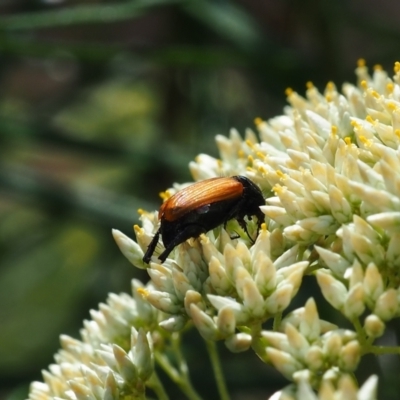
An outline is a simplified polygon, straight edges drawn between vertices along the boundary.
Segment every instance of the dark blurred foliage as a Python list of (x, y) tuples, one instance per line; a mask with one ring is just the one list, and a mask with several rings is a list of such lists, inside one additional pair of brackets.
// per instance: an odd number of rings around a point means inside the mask
[[(177, 182), (190, 180), (187, 164), (200, 152), (217, 155), (214, 136), (236, 126), (241, 132), (257, 117), (268, 118), (280, 113), (285, 103), (284, 90), (289, 86), (302, 93), (306, 81), (312, 80), (321, 90), (330, 79), (340, 84), (347, 80), (354, 81), (353, 71), (358, 58), (365, 57), (369, 64), (380, 63), (391, 72), (393, 62), (399, 59), (400, 25), (400, 3), (388, 0), (378, 1), (243, 0), (239, 1), (163, 0), (98, 1), (94, 0), (0, 0), (0, 397), (19, 399), (26, 396), (28, 382), (40, 378), (40, 370), (47, 367), (58, 347), (58, 334), (67, 333), (77, 337), (83, 320), (109, 292), (130, 291), (130, 278), (146, 279), (119, 254), (110, 234), (112, 226), (133, 237), (132, 225), (138, 221), (137, 208), (156, 209), (160, 203), (157, 193)], [(235, 399), (263, 399), (285, 382), (278, 374), (257, 360), (252, 353), (233, 355), (221, 347), (228, 383)], [(189, 344), (200, 340), (192, 333), (187, 346), (195, 382), (208, 399), (216, 398), (212, 375), (203, 372), (210, 368), (207, 359)], [(387, 392), (397, 387), (398, 360), (386, 358), (378, 363), (372, 360), (364, 370), (364, 378), (372, 372), (384, 371)], [(311, 277), (293, 307), (302, 306), (307, 298), (317, 291)], [(321, 312), (329, 317), (330, 308), (321, 305)]]

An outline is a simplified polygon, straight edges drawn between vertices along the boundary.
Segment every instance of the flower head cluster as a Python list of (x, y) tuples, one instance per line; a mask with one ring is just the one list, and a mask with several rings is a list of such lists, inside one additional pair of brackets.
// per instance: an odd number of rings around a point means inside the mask
[(155, 335), (159, 313), (149, 303), (144, 301), (137, 293), (138, 289), (144, 286), (134, 279), (132, 286), (134, 297), (124, 294), (118, 295), (110, 293), (107, 304), (101, 304), (98, 311), (91, 310), (92, 319), (85, 322), (81, 332), (82, 340), (77, 340), (65, 335), (61, 336), (61, 349), (55, 356), (56, 363), (50, 366), (48, 371), (43, 372), (44, 382), (32, 382), (29, 398), (33, 400), (43, 400), (55, 398), (74, 400), (82, 398), (92, 399), (117, 398), (123, 392), (130, 394), (135, 398), (144, 398), (145, 385), (151, 385), (153, 377), (153, 339), (151, 334), (145, 332), (151, 332)]
[[(201, 154), (189, 166), (195, 181), (218, 176), (245, 175), (261, 188), (265, 196), (265, 205), (260, 207), (266, 219), (254, 244), (244, 237), (232, 238), (229, 232), (242, 230), (235, 221), (178, 245), (163, 263), (158, 263), (155, 256), (148, 266), (142, 258), (159, 225), (157, 213), (140, 211), (142, 226), (135, 226), (136, 242), (116, 230), (114, 237), (123, 254), (137, 267), (147, 269), (151, 279), (151, 285), (137, 287), (131, 305), (133, 312), (123, 307), (115, 314), (103, 309), (85, 329), (82, 342), (67, 341), (50, 373), (45, 374), (46, 386), (32, 388), (31, 398), (54, 396), (75, 399), (85, 392), (86, 397), (99, 399), (129, 383), (138, 392), (152, 380), (152, 359), (149, 353), (155, 334), (160, 328), (174, 336), (191, 321), (205, 339), (212, 341), (223, 339), (230, 350), (236, 352), (251, 348), (262, 360), (271, 364), (296, 384), (274, 395), (284, 399), (311, 398), (330, 399), (343, 398), (376, 399), (377, 377), (371, 377), (359, 390), (350, 375), (356, 369), (363, 354), (386, 352), (373, 341), (384, 333), (387, 321), (400, 316), (400, 96), (400, 63), (395, 63), (393, 79), (378, 65), (371, 76), (362, 61), (356, 69), (358, 85), (345, 84), (341, 92), (330, 82), (322, 93), (309, 82), (305, 98), (291, 90), (286, 91), (289, 104), (282, 115), (267, 121), (256, 119), (258, 135), (248, 129), (244, 139), (233, 129), (229, 137), (217, 136), (220, 159)], [(314, 300), (310, 298), (304, 307), (285, 315), (306, 274), (314, 276), (325, 299), (351, 322), (355, 330), (345, 330), (320, 319)], [(84, 360), (93, 364), (92, 373), (76, 366)], [(166, 198), (185, 186), (176, 185), (162, 195)], [(246, 220), (250, 233), (256, 233), (257, 224)], [(131, 345), (126, 344), (127, 332), (134, 326)], [(266, 330), (264, 322), (273, 319), (273, 330)], [(141, 354), (136, 348), (140, 340), (146, 350)], [(62, 386), (60, 376), (75, 383)], [(74, 394), (83, 384), (89, 391)], [(122, 336), (126, 339), (120, 347), (104, 343), (121, 343)], [(88, 331), (92, 323), (100, 327)]]

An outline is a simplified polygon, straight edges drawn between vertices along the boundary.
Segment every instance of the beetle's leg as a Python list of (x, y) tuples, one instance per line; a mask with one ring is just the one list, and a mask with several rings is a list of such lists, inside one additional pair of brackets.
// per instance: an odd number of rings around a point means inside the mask
[(162, 262), (164, 262), (168, 256), (177, 245), (182, 243), (186, 241), (186, 240), (190, 238), (194, 238), (198, 237), (202, 233), (206, 233), (207, 231), (202, 225), (194, 224), (190, 224), (185, 226), (185, 227), (182, 231), (178, 233), (165, 249), (157, 258)]
[[(229, 232), (228, 233), (229, 235), (231, 240), (233, 240), (239, 238), (240, 236), (239, 234), (235, 232), (236, 234), (231, 236)], [(227, 228), (227, 222), (229, 221), (225, 221), (223, 227), (225, 231), (227, 231), (226, 226)]]
[(255, 242), (251, 236), (250, 235), (247, 229), (247, 225), (244, 219), (245, 218), (238, 218), (237, 220), (239, 224), (246, 233), (252, 243), (254, 244)]
[(143, 261), (148, 264), (150, 261), (151, 257), (153, 254), (158, 243), (160, 234), (160, 229), (158, 229), (152, 240), (149, 245), (145, 254), (143, 258)]

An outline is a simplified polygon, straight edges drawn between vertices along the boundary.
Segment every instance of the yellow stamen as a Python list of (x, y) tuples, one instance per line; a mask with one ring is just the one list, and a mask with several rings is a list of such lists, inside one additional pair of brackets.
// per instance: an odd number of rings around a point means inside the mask
[(390, 102), (390, 103), (387, 104), (388, 109), (393, 112), (394, 111), (398, 110), (397, 109), (397, 107), (395, 103)]
[(238, 158), (244, 158), (245, 154), (243, 150), (241, 148), (238, 152)]
[(373, 69), (376, 71), (382, 71), (383, 69), (381, 65), (379, 64), (377, 64), (373, 66)]
[(267, 225), (265, 222), (261, 224), (261, 230), (265, 232), (267, 229)]
[(284, 179), (288, 176), (286, 174), (279, 170), (276, 170), (276, 173), (280, 179)]
[(365, 91), (368, 87), (368, 85), (366, 80), (362, 80), (360, 83), (361, 89), (362, 87)]
[(149, 291), (146, 289), (142, 288), (138, 288), (137, 291), (138, 295), (139, 294), (144, 298), (145, 298), (149, 295)]
[(374, 122), (373, 118), (369, 115), (367, 115), (366, 120), (368, 122), (371, 124), (375, 123)]
[(331, 127), (331, 133), (332, 135), (336, 135), (338, 130), (337, 126), (333, 125)]
[(352, 143), (351, 138), (349, 137), (345, 137), (344, 140), (347, 145), (351, 145)]
[(285, 189), (285, 188), (278, 184), (276, 184), (272, 189), (276, 195), (282, 194)]
[(260, 117), (256, 117), (254, 120), (254, 122), (257, 127), (263, 123), (263, 121)]
[(363, 67), (367, 64), (366, 63), (365, 59), (361, 58), (359, 60), (358, 58), (357, 65), (359, 67)]
[(370, 147), (372, 144), (372, 142), (364, 136), (362, 134), (361, 136), (360, 134), (359, 139), (365, 146)]
[(308, 89), (312, 89), (314, 86), (312, 82), (313, 81), (308, 81), (306, 84), (306, 88)]
[(389, 82), (386, 86), (386, 90), (387, 88), (388, 93), (393, 93), (394, 89), (394, 84), (390, 82), (390, 84)]
[(331, 91), (335, 90), (335, 84), (331, 81), (327, 83), (326, 88), (327, 90)]
[(140, 216), (144, 214), (146, 212), (142, 209), (140, 207), (137, 211)]
[(394, 71), (396, 74), (400, 72), (400, 62), (396, 61), (398, 62), (395, 62), (394, 67)]
[(288, 87), (285, 91), (285, 95), (288, 97), (293, 93), (293, 89), (289, 87), (289, 89)]
[(248, 157), (248, 161), (251, 165), (252, 164), (254, 163), (254, 159), (252, 155), (249, 155)]
[(138, 236), (144, 234), (144, 229), (139, 226), (140, 225), (135, 224), (133, 227), (134, 230), (137, 237)]
[(373, 90), (372, 89), (371, 94), (372, 96), (378, 99), (379, 97), (380, 99), (380, 95), (377, 91)]
[(259, 165), (258, 170), (261, 174), (267, 175), (268, 173), (268, 171), (264, 168), (266, 167), (260, 166)]
[(395, 129), (394, 133), (399, 139), (400, 137), (400, 129)]
[(261, 152), (257, 152), (256, 155), (257, 157), (263, 160), (267, 157), (267, 156)]
[(248, 138), (245, 142), (252, 150), (254, 146), (254, 142), (253, 144)]
[(171, 193), (167, 190), (167, 191), (160, 192), (159, 195), (162, 200), (165, 201), (171, 197)]

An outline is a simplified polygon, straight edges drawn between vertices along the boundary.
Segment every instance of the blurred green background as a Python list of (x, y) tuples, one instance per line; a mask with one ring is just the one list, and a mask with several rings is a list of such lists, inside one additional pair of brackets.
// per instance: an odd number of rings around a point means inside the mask
[[(133, 237), (132, 225), (138, 221), (137, 208), (156, 209), (161, 203), (157, 193), (174, 183), (190, 180), (187, 164), (199, 153), (217, 154), (214, 139), (215, 134), (227, 134), (233, 126), (243, 133), (246, 127), (252, 127), (255, 116), (266, 119), (280, 113), (285, 104), (284, 90), (289, 86), (304, 94), (305, 83), (311, 79), (321, 90), (330, 79), (339, 86), (345, 81), (355, 81), (353, 72), (358, 58), (366, 58), (369, 65), (380, 63), (391, 72), (394, 61), (399, 60), (400, 26), (400, 2), (380, 1), (243, 0), (239, 1), (163, 0), (98, 1), (94, 0), (0, 0), (0, 398), (19, 399), (26, 397), (29, 381), (41, 378), (40, 370), (47, 367), (58, 348), (58, 335), (65, 332), (77, 338), (82, 321), (109, 292), (130, 291), (130, 280), (135, 277), (145, 280), (146, 274), (134, 269), (119, 252), (110, 234), (111, 228), (116, 228)], [(263, 399), (283, 384), (283, 378), (262, 364), (251, 354), (233, 356), (222, 349), (229, 384), (235, 399)], [(204, 373), (209, 367), (207, 359), (193, 350), (191, 356), (194, 379), (209, 399), (216, 398), (214, 385)], [(366, 371), (387, 371), (387, 379), (398, 373), (398, 360), (388, 357)], [(302, 306), (311, 293), (299, 294), (296, 306)]]

